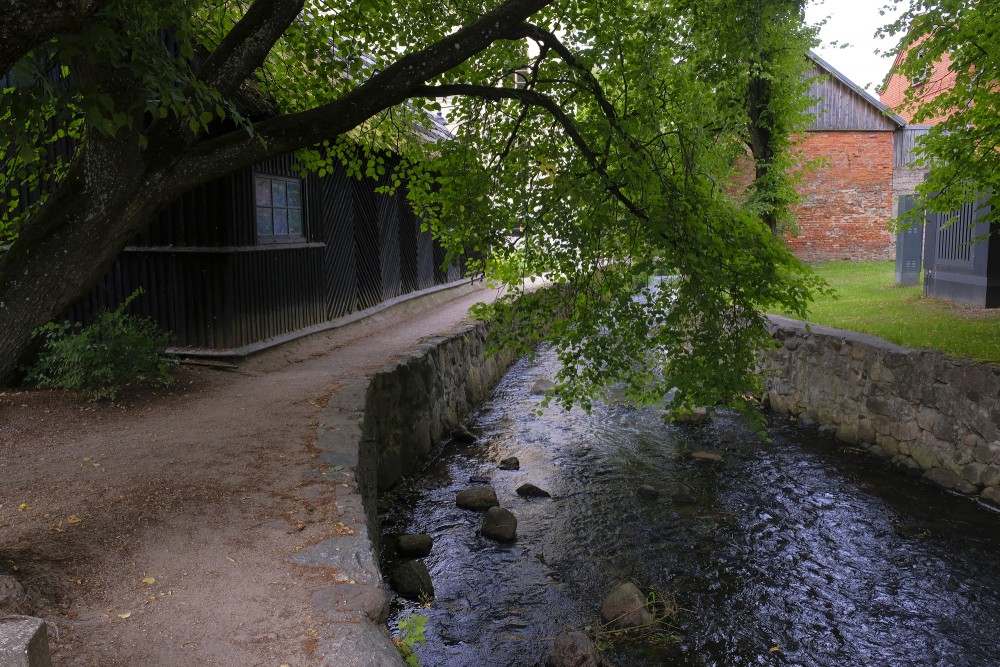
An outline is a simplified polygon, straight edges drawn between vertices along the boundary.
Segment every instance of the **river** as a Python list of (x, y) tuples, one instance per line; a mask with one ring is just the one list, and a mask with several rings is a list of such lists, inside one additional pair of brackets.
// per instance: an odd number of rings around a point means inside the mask
[[(519, 361), (468, 423), (481, 440), (470, 447), (450, 442), (420, 475), (410, 478), (381, 499), (384, 544), (397, 533), (428, 533), (435, 543), (427, 559), (437, 596), (429, 606), (398, 599), (391, 626), (402, 612), (427, 615), (426, 644), (417, 651), (423, 667), (542, 666), (558, 632), (599, 626), (602, 599), (617, 584), (627, 580), (670, 597), (680, 609), (670, 629), (675, 641), (612, 644), (604, 653), (608, 665), (663, 665), (942, 666), (1000, 666), (1000, 517), (921, 483), (862, 452), (774, 415), (763, 442), (734, 414), (721, 414), (708, 425), (666, 425), (654, 411), (598, 403), (590, 414), (551, 407), (538, 414), (540, 398), (529, 393), (535, 379), (554, 376), (555, 359), (543, 352), (535, 362)], [(500, 502), (518, 518), (518, 537), (512, 545), (499, 544), (476, 534), (481, 516), (455, 506), (455, 493), (471, 486), (472, 475), (490, 476)], [(551, 492), (552, 498), (521, 499), (514, 490), (527, 481)], [(508, 455), (520, 458), (520, 470), (499, 471), (496, 464)], [(720, 454), (722, 462), (691, 460), (693, 450)], [(655, 499), (636, 495), (639, 485), (651, 485), (662, 493)]]

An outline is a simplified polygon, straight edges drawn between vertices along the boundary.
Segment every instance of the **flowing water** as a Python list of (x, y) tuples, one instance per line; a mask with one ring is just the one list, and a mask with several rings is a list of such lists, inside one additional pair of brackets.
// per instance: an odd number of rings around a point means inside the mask
[[(426, 646), (418, 650), (423, 667), (524, 666), (543, 665), (558, 632), (598, 625), (602, 599), (616, 584), (629, 580), (671, 596), (681, 609), (674, 623), (676, 642), (618, 644), (604, 654), (613, 665), (990, 666), (1000, 662), (1000, 517), (888, 469), (866, 454), (776, 417), (769, 430), (770, 442), (761, 442), (736, 415), (723, 415), (705, 426), (665, 424), (655, 412), (598, 404), (591, 414), (550, 408), (537, 415), (540, 399), (528, 391), (536, 378), (553, 376), (555, 360), (543, 354), (535, 364), (518, 363), (470, 423), (481, 442), (470, 446), (449, 444), (426, 470), (383, 498), (383, 534), (429, 533), (435, 546), (425, 561), (431, 572), (437, 598), (418, 612), (427, 615)], [(480, 515), (455, 507), (455, 493), (471, 486), (471, 475), (490, 475), (501, 503), (518, 518), (518, 540), (505, 546), (477, 535)], [(528, 481), (552, 493), (552, 499), (521, 499), (514, 489)], [(684, 455), (692, 450), (719, 453), (723, 462), (695, 461)], [(498, 471), (497, 462), (510, 455), (520, 458), (520, 471)], [(662, 491), (658, 498), (639, 497), (635, 488), (646, 483)], [(418, 603), (399, 600), (394, 615), (417, 609)]]

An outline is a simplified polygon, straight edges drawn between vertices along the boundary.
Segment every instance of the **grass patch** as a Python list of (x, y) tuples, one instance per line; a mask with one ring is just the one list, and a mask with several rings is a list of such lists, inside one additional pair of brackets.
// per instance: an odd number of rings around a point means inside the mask
[(809, 322), (875, 335), (900, 345), (918, 349), (931, 349), (953, 357), (966, 358), (1000, 365), (1000, 309), (979, 309), (923, 296), (923, 286), (899, 287), (894, 283), (894, 264), (890, 262), (861, 263), (845, 262), (831, 262), (813, 265), (814, 271), (829, 283), (837, 295), (819, 297), (810, 310)]

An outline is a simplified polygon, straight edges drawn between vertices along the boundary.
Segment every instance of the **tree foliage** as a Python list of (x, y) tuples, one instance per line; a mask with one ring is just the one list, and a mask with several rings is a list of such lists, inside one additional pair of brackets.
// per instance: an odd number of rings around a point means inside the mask
[[(340, 160), (358, 177), (390, 175), (453, 256), (474, 253), (474, 267), (510, 288), (491, 314), (520, 328), (503, 327), (509, 343), (547, 339), (557, 346), (564, 364), (560, 400), (584, 404), (608, 382), (626, 382), (633, 398), (652, 403), (673, 396), (678, 407), (740, 401), (756, 386), (756, 352), (771, 342), (760, 308), (776, 305), (801, 316), (816, 282), (774, 236), (792, 198), (790, 137), (803, 120), (806, 60), (813, 33), (803, 25), (801, 0), (678, 0), (611, 3), (594, 0), (508, 0), (499, 4), (418, 0), (180, 0), (108, 0), (68, 32), (55, 31), (20, 58), (4, 94), (0, 127), (1, 188), (7, 201), (0, 229), (10, 247), (0, 255), (0, 316), (18, 325), (0, 336), (0, 377), (9, 370), (29, 331), (62, 311), (104, 272), (125, 243), (162, 207), (185, 190), (275, 154), (298, 151), (301, 166), (323, 174)], [(426, 142), (421, 131), (443, 103), (457, 129), (454, 141)], [(542, 274), (560, 287), (522, 300), (524, 277)], [(749, 153), (756, 175), (745, 193), (735, 186), (737, 166)], [(638, 278), (655, 272), (672, 276), (661, 289), (635, 289)]]
[(903, 0), (895, 0), (895, 4), (907, 6), (898, 19), (881, 30), (881, 34), (899, 40), (892, 54), (903, 54), (896, 71), (912, 80), (920, 80), (947, 54), (951, 63), (948, 69), (955, 74), (954, 86), (931, 99), (919, 103), (915, 86), (909, 89), (903, 103), (915, 106), (914, 125), (945, 114), (948, 118), (930, 129), (919, 141), (920, 163), (931, 168), (928, 178), (916, 188), (923, 204), (913, 212), (919, 216), (923, 211), (952, 212), (969, 203), (985, 200), (992, 208), (987, 220), (1000, 221), (1000, 104), (1000, 3), (996, 0), (912, 0), (904, 5)]

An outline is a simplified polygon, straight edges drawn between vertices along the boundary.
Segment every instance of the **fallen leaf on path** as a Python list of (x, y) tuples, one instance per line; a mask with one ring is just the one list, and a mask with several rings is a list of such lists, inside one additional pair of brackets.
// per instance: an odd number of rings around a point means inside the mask
[(126, 613), (117, 614), (117, 617), (121, 619), (126, 619), (130, 618), (131, 614), (131, 612), (124, 612)]
[(82, 523), (82, 519), (81, 519), (75, 515), (70, 515), (66, 520), (67, 525), (77, 525)]
[(228, 560), (233, 563), (237, 563), (236, 562), (233, 558), (229, 557), (227, 557), (227, 561)]
[(18, 511), (24, 511), (31, 508), (30, 507), (27, 503), (21, 503), (18, 507)]
[(318, 638), (319, 634), (315, 629), (310, 628), (306, 631), (306, 635), (313, 638)]
[(152, 577), (147, 577), (143, 579), (142, 578), (141, 584), (144, 586), (148, 586), (154, 584), (156, 581), (156, 579)]

